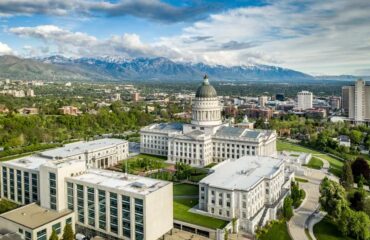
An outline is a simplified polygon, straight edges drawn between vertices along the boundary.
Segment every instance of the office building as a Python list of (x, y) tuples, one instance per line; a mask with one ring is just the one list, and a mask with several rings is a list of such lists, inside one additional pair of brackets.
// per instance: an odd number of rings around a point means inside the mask
[[(88, 237), (100, 236), (106, 239), (114, 239), (156, 240), (172, 229), (173, 222), (172, 193), (172, 183), (164, 181), (100, 169), (127, 156), (127, 141), (116, 139), (102, 139), (85, 143), (76, 143), (60, 148), (49, 150), (36, 155), (13, 160), (1, 163), (1, 197), (25, 206), (19, 209), (0, 215), (0, 223), (3, 231), (23, 233), (29, 239), (45, 240), (49, 239), (52, 229), (58, 229), (58, 235), (66, 223), (71, 223), (78, 233), (82, 233)], [(35, 221), (31, 219), (36, 216)]]
[(298, 110), (302, 110), (311, 109), (313, 106), (313, 96), (312, 92), (306, 91), (300, 91), (302, 92), (298, 92), (297, 97), (297, 108)]
[(366, 123), (370, 121), (370, 86), (366, 85), (364, 80), (358, 79), (353, 86), (342, 86), (342, 106), (344, 114), (349, 118), (349, 121), (356, 123)]

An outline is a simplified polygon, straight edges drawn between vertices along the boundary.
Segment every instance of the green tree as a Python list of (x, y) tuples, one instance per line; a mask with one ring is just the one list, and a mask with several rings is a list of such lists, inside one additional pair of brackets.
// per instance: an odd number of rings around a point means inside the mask
[(370, 178), (370, 168), (368, 162), (364, 159), (360, 157), (358, 157), (351, 165), (353, 175), (355, 182), (358, 182), (360, 178), (361, 174), (366, 180), (369, 180)]
[(326, 177), (325, 177), (321, 183), (320, 186), (320, 203), (323, 208), (328, 214), (330, 216), (334, 218), (335, 220), (339, 218), (341, 215), (342, 210), (346, 207), (348, 207), (348, 203), (346, 199), (346, 193), (344, 188), (339, 184), (335, 182), (330, 180)]
[(352, 143), (357, 144), (357, 145), (361, 143), (363, 136), (362, 132), (357, 130), (353, 130), (349, 132), (351, 133), (350, 134), (349, 136), (351, 140)]
[(345, 189), (349, 189), (353, 187), (354, 180), (352, 172), (351, 163), (350, 161), (345, 161), (345, 162), (342, 169), (341, 183), (342, 185)]
[(284, 199), (283, 208), (283, 215), (286, 220), (290, 220), (290, 219), (293, 215), (293, 201), (291, 197), (289, 196), (288, 196)]
[(56, 229), (52, 229), (52, 233), (49, 239), (50, 240), (59, 240), (58, 236), (55, 230)]
[(62, 239), (63, 240), (74, 240), (75, 238), (74, 239), (74, 234), (71, 224), (66, 224), (64, 228)]

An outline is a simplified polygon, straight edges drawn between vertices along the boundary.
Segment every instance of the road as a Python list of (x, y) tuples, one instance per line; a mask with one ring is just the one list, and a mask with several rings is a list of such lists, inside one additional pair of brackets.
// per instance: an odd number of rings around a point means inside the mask
[(311, 236), (311, 238), (315, 240), (313, 233), (313, 225), (318, 222), (323, 218), (324, 214), (320, 213), (312, 216), (308, 222), (308, 218), (318, 209), (319, 205), (319, 187), (322, 179), (326, 176), (334, 180), (338, 181), (338, 179), (330, 174), (328, 171), (330, 165), (326, 160), (319, 157), (315, 155), (315, 157), (320, 158), (324, 163), (324, 167), (320, 170), (306, 168), (308, 174), (304, 177), (310, 181), (306, 183), (300, 182), (300, 186), (306, 193), (306, 197), (299, 208), (294, 211), (295, 213), (291, 219), (288, 224), (288, 229), (292, 238), (295, 240), (310, 240), (305, 232), (306, 224), (308, 228)]

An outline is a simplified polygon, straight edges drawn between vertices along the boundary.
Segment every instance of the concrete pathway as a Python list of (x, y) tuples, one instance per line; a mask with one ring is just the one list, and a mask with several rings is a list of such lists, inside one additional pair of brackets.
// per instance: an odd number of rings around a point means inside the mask
[(320, 157), (320, 154), (316, 154), (312, 156), (314, 156), (318, 158), (323, 161), (323, 169), (317, 170), (305, 167), (307, 175), (306, 174), (305, 178), (310, 181), (306, 183), (301, 182), (299, 183), (301, 188), (306, 192), (306, 197), (299, 208), (294, 211), (295, 213), (291, 220), (288, 223), (288, 229), (292, 238), (295, 240), (309, 240), (309, 239), (305, 232), (307, 228), (312, 239), (316, 239), (313, 233), (313, 226), (317, 223), (322, 220), (326, 213), (318, 211), (319, 205), (319, 196), (320, 198), (319, 187), (322, 180), (326, 175), (330, 179), (338, 182), (340, 180), (338, 178), (330, 173), (329, 172), (330, 165), (328, 161)]

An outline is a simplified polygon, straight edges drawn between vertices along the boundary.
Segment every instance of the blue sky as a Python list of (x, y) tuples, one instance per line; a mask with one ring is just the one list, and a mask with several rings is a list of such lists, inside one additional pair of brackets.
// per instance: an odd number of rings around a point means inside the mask
[(370, 2), (366, 0), (330, 0), (326, 1), (314, 0), (269, 0), (263, 1), (241, 0), (234, 1), (206, 0), (86, 0), (1, 0), (0, 5), (0, 54), (12, 54), (24, 57), (40, 57), (58, 54), (70, 57), (89, 57), (114, 56), (130, 58), (135, 57), (166, 57), (175, 61), (200, 62), (230, 66), (239, 65), (267, 64), (290, 68), (315, 75), (328, 74), (338, 75), (343, 74), (370, 75)]

